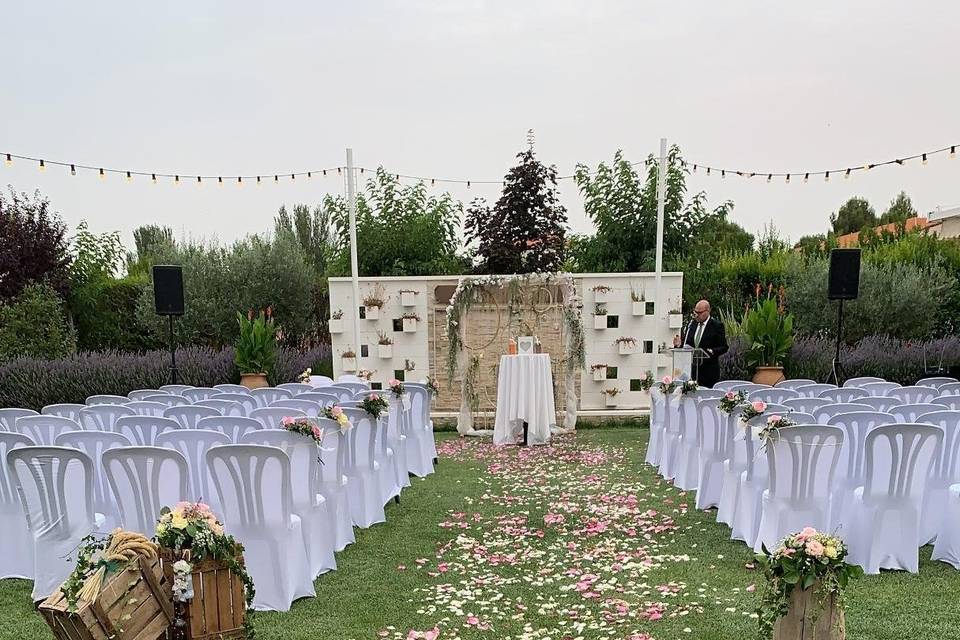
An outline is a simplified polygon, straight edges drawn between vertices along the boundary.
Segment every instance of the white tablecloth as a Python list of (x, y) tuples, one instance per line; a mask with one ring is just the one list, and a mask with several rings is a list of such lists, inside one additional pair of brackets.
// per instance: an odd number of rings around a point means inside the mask
[(556, 419), (550, 358), (548, 354), (532, 354), (528, 355), (505, 355), (501, 357), (498, 376), (497, 405), (494, 435), (494, 445), (514, 444), (522, 440), (522, 428), (518, 430), (511, 425), (513, 420), (523, 420), (529, 424), (528, 441), (529, 445), (546, 444), (550, 438), (550, 426)]

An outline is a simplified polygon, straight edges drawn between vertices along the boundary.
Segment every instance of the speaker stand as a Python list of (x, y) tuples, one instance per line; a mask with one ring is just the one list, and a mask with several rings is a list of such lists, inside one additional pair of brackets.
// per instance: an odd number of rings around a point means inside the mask
[(843, 317), (843, 299), (839, 299), (838, 311), (837, 328), (835, 356), (832, 363), (832, 370), (827, 382), (834, 384), (839, 387), (842, 385), (846, 377), (840, 358)]
[(174, 336), (174, 324), (175, 316), (171, 315), (169, 317), (169, 340), (171, 360), (170, 373), (170, 384), (178, 384), (178, 371), (176, 363), (176, 355), (175, 357), (176, 348)]

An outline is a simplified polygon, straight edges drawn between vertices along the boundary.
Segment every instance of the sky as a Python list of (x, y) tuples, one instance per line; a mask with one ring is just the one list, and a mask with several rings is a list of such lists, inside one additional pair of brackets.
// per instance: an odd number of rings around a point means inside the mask
[[(680, 146), (687, 161), (761, 173), (817, 171), (887, 160), (960, 143), (960, 48), (956, 47), (959, 2), (674, 2), (535, 0), (492, 1), (414, 0), (403, 2), (36, 2), (5, 0), (0, 4), (0, 152), (113, 168), (191, 175), (269, 175), (343, 165), (347, 146), (353, 148), (357, 164), (405, 174), (478, 181), (502, 179), (533, 128), (539, 158), (569, 175), (578, 162), (594, 166), (621, 149), (634, 162), (657, 150), (661, 136)], [(71, 228), (84, 219), (95, 232), (118, 230), (129, 247), (133, 229), (142, 224), (168, 224), (179, 237), (233, 239), (271, 229), (274, 214), (282, 204), (313, 203), (345, 189), (342, 175), (243, 187), (136, 179), (81, 173), (14, 160), (12, 167), (0, 162), (0, 185), (47, 196)], [(734, 200), (733, 220), (755, 233), (771, 222), (789, 239), (827, 230), (829, 215), (851, 196), (865, 196), (880, 213), (902, 188), (921, 212), (960, 203), (960, 159), (941, 154), (922, 167), (919, 161), (840, 178), (766, 182), (697, 172), (687, 181), (691, 191), (705, 190), (709, 203)], [(575, 186), (570, 179), (559, 184), (573, 232), (591, 231)], [(497, 198), (498, 186), (444, 186), (459, 199)]]

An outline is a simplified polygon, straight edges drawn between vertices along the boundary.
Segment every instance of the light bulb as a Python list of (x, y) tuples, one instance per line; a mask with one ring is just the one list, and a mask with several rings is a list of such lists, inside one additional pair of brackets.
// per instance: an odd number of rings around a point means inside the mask
[(256, 180), (257, 186), (261, 186), (262, 182), (261, 181), (261, 177), (257, 175)]
[(223, 181), (222, 176), (218, 176), (218, 186), (222, 186), (223, 185)]
[(100, 168), (99, 171), (99, 178), (102, 180), (104, 180), (106, 176), (105, 177), (105, 172), (103, 168)]
[(126, 174), (126, 178), (127, 182), (132, 182), (132, 178), (133, 179), (130, 171), (127, 171)]
[(767, 182), (770, 183), (772, 180), (772, 174), (768, 174), (767, 178)]
[(157, 183), (157, 179), (156, 174), (151, 174), (151, 178), (153, 183), (155, 184)]
[(73, 177), (74, 175), (75, 177), (76, 173), (75, 165), (71, 164), (70, 167), (70, 172)]
[(307, 171), (307, 178), (310, 179), (312, 178), (312, 172)]
[(954, 159), (956, 156), (956, 150), (955, 146), (951, 146), (950, 148), (949, 157), (950, 159)]
[(202, 180), (201, 176), (197, 176), (197, 182), (198, 186), (201, 186), (202, 184)]
[(851, 170), (852, 169), (848, 168), (845, 173), (844, 176), (845, 179), (849, 179), (851, 171)]
[(175, 175), (174, 180), (175, 186), (180, 184), (180, 180), (179, 175)]
[(922, 164), (925, 165), (927, 164), (927, 154), (925, 153), (923, 154), (922, 155)]
[(787, 174), (785, 180), (786, 183), (789, 184), (791, 179), (791, 178), (790, 174)]
[(809, 181), (809, 173), (805, 173), (804, 177), (804, 181), (805, 183)]
[(721, 173), (721, 178), (724, 179), (725, 179), (725, 170), (722, 170)]
[(12, 155), (8, 152), (5, 156), (5, 163), (7, 166), (11, 166), (13, 162)]
[(825, 182), (828, 182), (830, 177), (830, 173), (828, 170), (825, 174), (824, 178)]
[(240, 177), (238, 176), (237, 180), (238, 186), (242, 186), (242, 177)]
[(39, 171), (44, 172), (45, 170), (46, 169), (44, 160), (40, 159), (42, 160), (39, 160)]

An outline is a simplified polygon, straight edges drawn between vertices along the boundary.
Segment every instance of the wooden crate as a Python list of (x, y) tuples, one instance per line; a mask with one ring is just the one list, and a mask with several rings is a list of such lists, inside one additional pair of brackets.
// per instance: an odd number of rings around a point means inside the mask
[(42, 603), (38, 609), (58, 640), (154, 640), (164, 637), (173, 618), (173, 609), (169, 594), (170, 588), (165, 583), (159, 557), (150, 562), (140, 555), (137, 563), (132, 563), (123, 570), (106, 579), (98, 597), (94, 602), (79, 602), (76, 611), (68, 611), (68, 603), (59, 589)]
[[(815, 585), (808, 589), (794, 589), (790, 597), (788, 613), (777, 620), (774, 629), (774, 640), (846, 640), (844, 611), (838, 606), (834, 594), (828, 597), (821, 609), (816, 591), (819, 585)], [(812, 619), (814, 615), (818, 615), (816, 622)]]
[[(243, 584), (239, 577), (218, 560), (206, 560), (194, 564), (192, 573), (194, 597), (184, 608), (186, 624), (184, 637), (188, 640), (228, 640), (245, 638), (246, 602)], [(181, 558), (172, 549), (162, 548), (160, 552), (168, 597), (172, 600), (173, 564)]]

